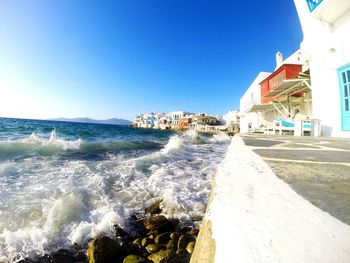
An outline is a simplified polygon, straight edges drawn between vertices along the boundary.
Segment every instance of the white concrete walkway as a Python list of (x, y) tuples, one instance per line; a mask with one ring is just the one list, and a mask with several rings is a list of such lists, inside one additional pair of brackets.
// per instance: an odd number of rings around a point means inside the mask
[(350, 226), (345, 224), (314, 206), (296, 193), (284, 182), (276, 177), (276, 176), (265, 162), (245, 145), (239, 136), (235, 136), (219, 169), (216, 176), (216, 183), (215, 194), (207, 214), (206, 219), (211, 221), (212, 227), (212, 236), (216, 243), (215, 250), (215, 262), (219, 263), (232, 262), (287, 262), (296, 263), (300, 262), (315, 263), (325, 262), (333, 263), (350, 262)]

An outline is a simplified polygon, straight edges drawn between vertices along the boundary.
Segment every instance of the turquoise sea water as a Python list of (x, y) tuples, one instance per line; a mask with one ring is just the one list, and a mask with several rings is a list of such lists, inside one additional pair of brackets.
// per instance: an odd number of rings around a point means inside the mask
[(24, 257), (34, 257), (64, 246), (68, 246), (75, 243), (83, 245), (89, 239), (101, 234), (112, 235), (114, 223), (126, 228), (126, 219), (131, 215), (142, 211), (146, 206), (159, 199), (163, 199), (162, 206), (164, 214), (169, 217), (175, 217), (186, 223), (196, 223), (203, 215), (211, 186), (210, 181), (231, 139), (223, 135), (208, 136), (200, 135), (192, 131), (184, 132), (163, 131), (148, 129), (136, 129), (127, 127), (108, 125), (12, 119), (0, 119), (0, 257), (16, 261)]

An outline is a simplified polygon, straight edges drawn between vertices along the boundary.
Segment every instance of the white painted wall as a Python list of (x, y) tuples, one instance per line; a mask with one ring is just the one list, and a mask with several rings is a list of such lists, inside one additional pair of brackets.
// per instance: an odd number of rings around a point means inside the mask
[(248, 133), (249, 128), (259, 128), (263, 121), (261, 114), (250, 112), (249, 111), (253, 105), (261, 104), (261, 88), (259, 84), (261, 81), (268, 77), (271, 73), (264, 72), (260, 72), (256, 78), (247, 90), (240, 100), (240, 133)]
[(232, 110), (225, 114), (222, 118), (224, 121), (225, 125), (228, 125), (239, 124), (239, 111), (237, 110)]
[(312, 87), (312, 105), (313, 117), (321, 120), (322, 129), (321, 135), (325, 136), (346, 137), (350, 137), (350, 131), (343, 131), (341, 128), (341, 117), (340, 90), (337, 69), (350, 63), (350, 0), (324, 0), (311, 14), (305, 0), (294, 0), (298, 13), (304, 35), (304, 40), (300, 48), (310, 56), (310, 68)]
[(277, 60), (277, 57), (279, 57), (279, 53), (282, 54), (279, 52), (277, 52), (276, 57), (276, 63), (275, 72), (281, 65), (285, 64), (289, 64), (304, 65), (303, 71), (307, 70), (308, 62), (309, 58), (308, 55), (303, 52), (304, 51), (300, 49), (298, 50), (288, 57), (281, 62)]

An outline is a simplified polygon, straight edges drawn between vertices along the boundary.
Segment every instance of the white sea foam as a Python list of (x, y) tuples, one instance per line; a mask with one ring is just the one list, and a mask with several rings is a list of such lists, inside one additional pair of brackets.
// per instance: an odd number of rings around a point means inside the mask
[(55, 202), (49, 211), (46, 222), (44, 226), (44, 231), (53, 235), (57, 235), (57, 233), (61, 232), (64, 227), (72, 222), (80, 220), (84, 218), (88, 212), (88, 208), (86, 206), (78, 196), (73, 193), (67, 195), (55, 201)]
[(214, 136), (209, 140), (213, 141), (218, 142), (227, 142), (231, 141), (231, 137), (226, 134), (227, 133), (222, 132), (220, 133), (212, 135)]
[(7, 259), (11, 261), (18, 261), (26, 257), (35, 257), (44, 253), (48, 244), (48, 241), (43, 230), (41, 228), (31, 227), (26, 227), (28, 228), (23, 228), (16, 231), (9, 231), (5, 229), (1, 235), (0, 233), (0, 239), (3, 243), (3, 247), (0, 256)]
[(183, 141), (180, 137), (179, 135), (175, 135), (171, 137), (169, 141), (161, 151), (162, 154), (176, 153), (177, 152), (181, 149)]
[(113, 230), (113, 225), (117, 225), (124, 226), (124, 219), (114, 211), (109, 208), (105, 207), (106, 208), (99, 209), (91, 212), (90, 221), (82, 221), (78, 224), (73, 227), (71, 232), (68, 237), (71, 243), (75, 243), (79, 244), (83, 243), (87, 239), (94, 238), (101, 234), (112, 236)]
[(18, 140), (17, 142), (20, 142), (32, 144), (42, 146), (55, 146), (59, 147), (64, 150), (75, 150), (79, 149), (82, 142), (82, 140), (80, 139), (71, 141), (69, 140), (62, 139), (58, 137), (55, 130), (53, 130), (50, 135), (49, 139), (42, 138), (37, 134), (34, 132), (27, 138)]
[[(20, 162), (8, 161), (0, 166), (0, 171), (10, 175), (6, 180), (0, 177), (0, 253), (0, 257), (19, 259), (23, 257), (39, 255), (58, 247), (67, 246), (73, 243), (83, 244), (89, 239), (101, 234), (112, 235), (114, 224), (124, 227), (126, 218), (135, 212), (143, 210), (146, 205), (158, 199), (163, 199), (161, 206), (166, 216), (178, 218), (186, 222), (200, 219), (203, 215), (211, 186), (210, 181), (216, 167), (223, 157), (227, 144), (202, 138), (194, 132), (186, 133), (173, 135), (163, 149), (132, 157), (127, 153), (115, 154), (109, 153), (104, 160), (90, 160), (62, 159), (56, 156), (45, 158), (36, 156), (24, 159)], [(58, 138), (54, 130), (49, 139), (44, 139), (35, 134), (29, 136), (27, 143), (43, 145), (58, 145), (62, 148), (79, 147), (80, 141), (71, 141)], [(207, 142), (197, 144), (199, 139)]]
[(33, 132), (28, 139), (26, 139), (24, 140), (32, 143), (39, 143), (43, 142), (41, 140), (35, 132)]
[(196, 142), (196, 141), (199, 137), (199, 135), (197, 131), (193, 130), (188, 130), (184, 132), (182, 136), (184, 136), (182, 137), (188, 141), (192, 142)]

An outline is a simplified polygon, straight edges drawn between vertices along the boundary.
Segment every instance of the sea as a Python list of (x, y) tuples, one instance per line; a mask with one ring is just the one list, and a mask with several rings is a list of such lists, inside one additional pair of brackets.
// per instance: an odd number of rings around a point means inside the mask
[(146, 207), (159, 200), (163, 200), (161, 204), (162, 212), (166, 217), (179, 219), (183, 224), (199, 224), (204, 215), (211, 187), (211, 180), (230, 143), (230, 138), (224, 134), (216, 135), (204, 135), (191, 131), (181, 132), (134, 128), (124, 126), (50, 121), (0, 118), (0, 260), (15, 262), (28, 257), (33, 258), (75, 244), (82, 245), (100, 234), (113, 235), (114, 224), (126, 228), (131, 215), (142, 213)]

